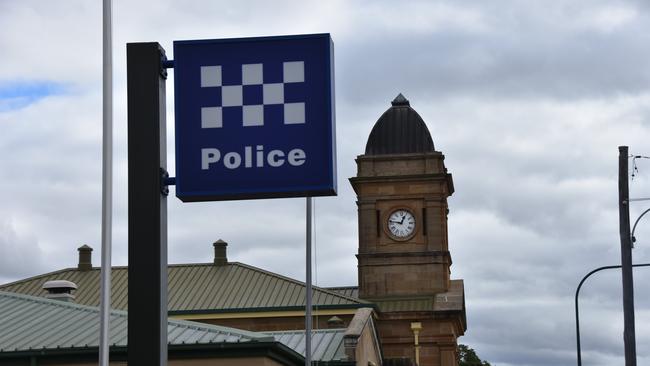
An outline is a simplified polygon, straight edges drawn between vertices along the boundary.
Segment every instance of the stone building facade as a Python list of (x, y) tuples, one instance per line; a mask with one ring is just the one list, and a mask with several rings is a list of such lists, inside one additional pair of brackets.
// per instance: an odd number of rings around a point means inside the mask
[[(444, 366), (457, 365), (457, 338), (465, 333), (466, 323), (462, 280), (450, 280), (451, 256), (448, 245), (447, 222), (448, 207), (447, 199), (454, 191), (452, 176), (445, 167), (443, 154), (435, 150), (431, 136), (424, 121), (410, 106), (410, 102), (400, 94), (372, 128), (364, 154), (357, 157), (357, 176), (349, 179), (357, 195), (359, 227), (358, 272), (358, 298), (378, 304), (380, 310), (377, 323), (385, 358), (413, 358), (419, 365)], [(413, 345), (417, 332), (418, 346)]]

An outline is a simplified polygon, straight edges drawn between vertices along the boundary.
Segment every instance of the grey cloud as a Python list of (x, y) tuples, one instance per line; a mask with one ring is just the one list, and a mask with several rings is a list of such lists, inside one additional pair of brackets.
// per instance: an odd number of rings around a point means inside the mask
[(361, 102), (369, 102), (375, 91), (406, 84), (413, 90), (435, 98), (473, 95), (485, 98), (539, 98), (560, 100), (609, 97), (646, 91), (650, 74), (644, 66), (650, 57), (642, 37), (632, 36), (643, 32), (643, 25), (648, 18), (648, 12), (644, 11), (624, 25), (609, 32), (603, 32), (596, 28), (580, 27), (575, 24), (578, 17), (587, 17), (583, 13), (600, 5), (595, 3), (573, 6), (568, 2), (559, 2), (554, 4), (529, 2), (521, 3), (504, 1), (480, 6), (478, 10), (489, 26), (484, 32), (468, 32), (462, 29), (446, 29), (424, 33), (413, 32), (394, 33), (389, 29), (377, 29), (373, 36), (367, 35), (360, 39), (346, 38), (338, 44), (340, 71), (348, 98)]
[[(115, 203), (113, 263), (123, 265), (127, 259), (125, 42), (159, 40), (171, 54), (172, 39), (210, 38), (331, 31), (336, 47), (339, 197), (317, 199), (316, 236), (319, 281), (324, 285), (353, 285), (356, 281), (357, 230), (355, 196), (346, 179), (356, 173), (354, 158), (363, 152), (370, 129), (398, 92), (403, 92), (429, 125), (436, 147), (446, 155), (446, 165), (454, 177), (456, 192), (450, 199), (450, 247), (453, 259), (452, 278), (465, 278), (469, 328), (463, 341), (479, 351), (481, 356), (498, 365), (573, 365), (573, 292), (580, 278), (593, 268), (619, 261), (616, 196), (616, 145), (627, 144), (644, 154), (650, 118), (646, 43), (648, 8), (643, 2), (620, 1), (499, 1), (432, 4), (419, 1), (407, 6), (390, 2), (324, 2), (282, 3), (250, 2), (223, 10), (223, 4), (197, 1), (181, 5), (173, 1), (160, 2), (149, 17), (142, 16), (150, 4), (144, 1), (115, 4)], [(70, 2), (54, 5), (0, 2), (0, 20), (9, 29), (0, 40), (4, 52), (0, 80), (26, 79), (51, 80), (72, 86), (68, 95), (48, 97), (21, 110), (0, 112), (0, 166), (9, 176), (0, 180), (4, 196), (0, 221), (0, 252), (21, 259), (24, 266), (1, 267), (0, 279), (11, 280), (75, 264), (77, 246), (85, 242), (95, 248), (95, 264), (99, 258), (101, 115), (99, 80), (100, 9), (97, 4)], [(184, 204), (169, 196), (169, 260), (173, 263), (212, 260), (212, 242), (220, 237), (230, 243), (229, 257), (289, 276), (304, 277), (304, 199)], [(586, 360), (595, 365), (621, 363), (616, 273), (591, 280), (583, 292)], [(646, 322), (650, 296), (643, 287), (648, 275), (636, 270), (638, 323)], [(640, 223), (635, 261), (650, 261), (645, 238), (650, 237), (650, 225)], [(650, 167), (640, 163), (640, 175), (632, 187), (637, 196), (647, 196)], [(168, 84), (170, 171), (173, 167), (172, 70)], [(639, 352), (647, 360), (648, 333), (639, 329)], [(412, 22), (390, 23), (398, 5), (403, 18)], [(27, 262), (46, 255), (48, 262)], [(613, 19), (602, 11), (612, 8)], [(413, 9), (427, 9), (417, 15)]]
[(630, 40), (627, 33), (614, 36), (586, 35), (567, 36), (559, 34), (555, 43), (548, 41), (554, 36), (552, 31), (548, 34), (540, 33), (530, 38), (510, 41), (488, 35), (472, 36), (452, 34), (410, 37), (406, 40), (399, 39), (375, 41), (361, 48), (354, 44), (341, 46), (343, 54), (347, 54), (346, 68), (340, 71), (347, 93), (344, 97), (361, 102), (369, 101), (374, 95), (373, 91), (401, 85), (408, 85), (411, 90), (437, 98), (452, 97), (460, 95), (473, 95), (490, 98), (517, 98), (575, 99), (607, 97), (646, 91), (650, 75), (644, 66), (650, 57), (641, 40)]
[(37, 241), (35, 236), (17, 230), (11, 219), (4, 215), (0, 215), (0, 279), (4, 282), (12, 280), (20, 276), (30, 275), (32, 271), (44, 268), (44, 254)]

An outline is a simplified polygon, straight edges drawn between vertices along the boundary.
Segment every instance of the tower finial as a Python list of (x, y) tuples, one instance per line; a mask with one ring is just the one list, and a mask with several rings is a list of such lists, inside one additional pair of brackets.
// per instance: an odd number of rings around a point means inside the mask
[(391, 102), (392, 106), (410, 106), (410, 104), (408, 100), (401, 94), (403, 93), (399, 93), (395, 99)]

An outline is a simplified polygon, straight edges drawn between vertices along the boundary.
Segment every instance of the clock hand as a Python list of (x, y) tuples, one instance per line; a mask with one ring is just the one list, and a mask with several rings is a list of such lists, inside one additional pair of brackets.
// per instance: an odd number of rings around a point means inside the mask
[(390, 223), (394, 223), (401, 224), (401, 222), (397, 221), (389, 220)]
[(402, 217), (402, 221), (401, 219), (400, 224), (403, 224), (404, 220), (406, 215), (405, 215), (403, 216)]

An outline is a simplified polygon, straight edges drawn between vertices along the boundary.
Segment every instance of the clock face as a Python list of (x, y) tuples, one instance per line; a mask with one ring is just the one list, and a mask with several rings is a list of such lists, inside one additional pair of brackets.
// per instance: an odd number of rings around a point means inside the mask
[(392, 212), (388, 218), (387, 227), (390, 233), (393, 236), (398, 239), (406, 239), (413, 235), (415, 231), (415, 218), (413, 214), (407, 209), (399, 209)]

